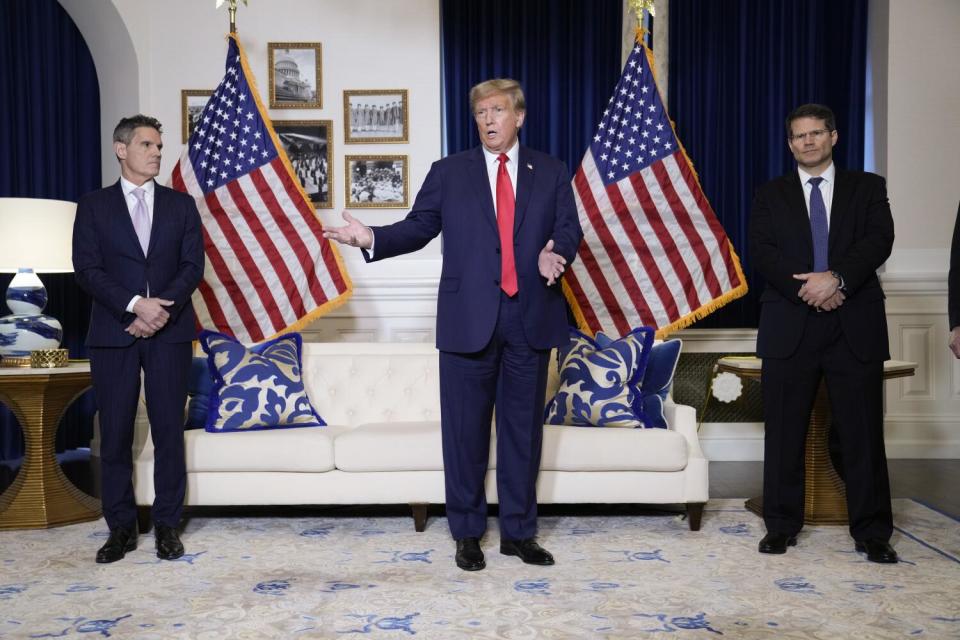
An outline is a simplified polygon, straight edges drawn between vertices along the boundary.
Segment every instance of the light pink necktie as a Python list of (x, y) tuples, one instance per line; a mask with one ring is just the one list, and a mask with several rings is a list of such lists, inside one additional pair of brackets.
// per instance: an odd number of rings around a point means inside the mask
[(132, 219), (135, 230), (145, 257), (147, 254), (150, 238), (151, 226), (145, 199), (145, 190), (142, 188), (135, 188), (133, 193), (137, 201), (132, 214)]

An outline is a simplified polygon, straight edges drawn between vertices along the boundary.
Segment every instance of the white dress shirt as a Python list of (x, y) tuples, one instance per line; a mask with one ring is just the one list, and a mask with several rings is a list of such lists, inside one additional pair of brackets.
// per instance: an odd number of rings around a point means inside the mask
[(826, 208), (828, 230), (829, 230), (832, 207), (832, 200), (835, 182), (836, 170), (835, 165), (831, 162), (828, 168), (819, 176), (814, 176), (806, 172), (802, 169), (798, 167), (798, 173), (802, 185), (807, 212), (809, 219), (810, 211), (810, 198), (813, 186), (809, 183), (809, 179), (813, 177), (820, 177), (824, 179), (819, 185), (819, 190), (822, 196)]
[[(133, 192), (138, 186), (132, 183), (121, 176), (120, 179), (121, 188), (124, 195), (130, 216), (132, 221), (133, 212), (137, 202), (137, 197)], [(139, 187), (145, 191), (144, 199), (146, 204), (149, 221), (152, 226), (154, 215), (153, 209), (154, 205), (155, 185), (154, 180), (149, 180)], [(136, 303), (143, 296), (135, 295), (127, 305), (126, 310), (131, 313), (134, 313), (133, 308)]]

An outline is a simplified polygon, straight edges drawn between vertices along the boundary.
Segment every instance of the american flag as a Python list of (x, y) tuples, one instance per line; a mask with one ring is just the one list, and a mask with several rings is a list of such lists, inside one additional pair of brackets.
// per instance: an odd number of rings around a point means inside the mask
[(322, 237), (322, 227), (310, 201), (296, 177), (259, 98), (247, 61), (235, 36), (230, 35), (224, 77), (206, 105), (172, 174), (172, 187), (195, 197), (203, 225), (206, 260), (205, 275), (193, 298), (200, 326), (231, 334), (244, 343), (254, 343), (300, 327), (345, 302), (353, 290), (338, 250)]
[(622, 336), (639, 326), (655, 327), (659, 338), (688, 325), (726, 303), (745, 294), (748, 288), (737, 256), (703, 192), (690, 161), (675, 134), (652, 74), (652, 53), (639, 43), (632, 51), (591, 144), (572, 180), (584, 236), (576, 260), (564, 276), (564, 291), (582, 330)]

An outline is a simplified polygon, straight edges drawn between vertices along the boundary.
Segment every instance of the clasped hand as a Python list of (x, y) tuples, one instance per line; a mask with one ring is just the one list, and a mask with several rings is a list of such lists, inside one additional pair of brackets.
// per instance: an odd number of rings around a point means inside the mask
[(841, 306), (846, 298), (845, 294), (838, 289), (840, 284), (835, 276), (830, 272), (811, 272), (813, 273), (794, 274), (793, 278), (804, 282), (797, 294), (807, 304), (819, 310), (826, 311), (831, 311)]
[(137, 338), (149, 338), (165, 326), (171, 316), (165, 307), (173, 305), (175, 301), (159, 298), (140, 298), (134, 305), (133, 310), (137, 317), (124, 331)]

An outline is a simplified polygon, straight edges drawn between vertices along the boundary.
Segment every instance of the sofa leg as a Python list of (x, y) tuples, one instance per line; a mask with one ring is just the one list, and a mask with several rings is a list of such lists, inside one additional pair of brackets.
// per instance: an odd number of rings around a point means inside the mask
[(686, 506), (687, 512), (687, 516), (689, 523), (689, 527), (691, 531), (699, 531), (701, 527), (701, 520), (705, 503), (687, 503)]
[(151, 516), (151, 506), (141, 506), (137, 505), (137, 522), (140, 535), (141, 534), (148, 533), (152, 527)]
[(421, 532), (425, 531), (429, 503), (410, 503), (416, 532)]

